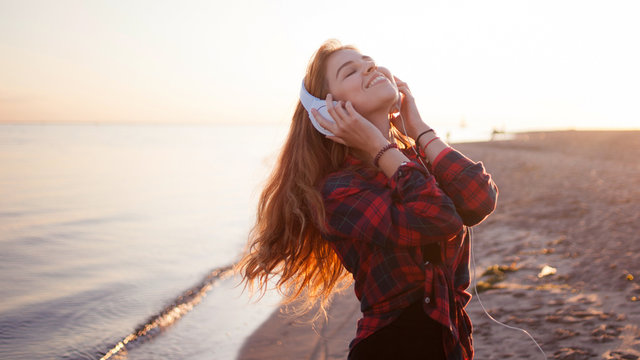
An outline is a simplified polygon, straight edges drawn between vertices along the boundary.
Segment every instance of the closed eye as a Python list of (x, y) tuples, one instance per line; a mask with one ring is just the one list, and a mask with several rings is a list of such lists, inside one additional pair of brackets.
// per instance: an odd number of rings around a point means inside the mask
[[(350, 60), (346, 62), (339, 67), (336, 72), (336, 79), (338, 79), (339, 74), (342, 69), (350, 65), (354, 65), (354, 61), (352, 60)], [(371, 57), (364, 55), (362, 56), (362, 60), (373, 62), (375, 67), (375, 63), (374, 61)], [(354, 73), (350, 73), (346, 76), (349, 76), (353, 74)], [(353, 72), (356, 72), (358, 70), (353, 70)]]
[(354, 70), (352, 71), (345, 76), (345, 78), (350, 76), (351, 75), (355, 74), (357, 72)]

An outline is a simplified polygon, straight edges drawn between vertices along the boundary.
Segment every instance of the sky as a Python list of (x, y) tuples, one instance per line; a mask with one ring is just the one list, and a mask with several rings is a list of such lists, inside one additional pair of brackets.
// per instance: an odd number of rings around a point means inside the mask
[(423, 119), (432, 126), (477, 126), (507, 130), (580, 129), (640, 129), (640, 49), (638, 45), (640, 1), (536, 0), (476, 1), (359, 1), (345, 0), (303, 1), (266, 0), (202, 1), (96, 1), (0, 0), (0, 122), (19, 123), (30, 122), (288, 124), (297, 100), (300, 83), (311, 55), (326, 39), (335, 38), (355, 46), (410, 85)]

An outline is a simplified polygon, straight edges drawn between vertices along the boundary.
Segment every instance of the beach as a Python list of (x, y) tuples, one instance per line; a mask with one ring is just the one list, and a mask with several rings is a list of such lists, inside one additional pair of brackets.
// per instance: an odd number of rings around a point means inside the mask
[[(476, 265), (471, 267), (477, 275), (479, 297), (490, 315), (500, 322), (525, 329), (535, 338), (549, 359), (640, 359), (640, 209), (640, 131), (556, 131), (520, 133), (507, 140), (455, 144), (451, 145), (475, 161), (481, 161), (499, 188), (498, 206), (494, 213), (473, 229), (473, 247)], [(237, 358), (241, 360), (260, 359), (346, 359), (349, 343), (355, 335), (356, 322), (361, 315), (353, 288), (336, 295), (328, 311), (328, 321), (315, 323), (315, 327), (285, 314), (282, 308), (274, 313), (245, 341)], [(503, 327), (491, 321), (483, 311), (473, 287), (468, 288), (473, 297), (467, 308), (474, 326), (473, 339), (476, 359), (544, 359), (542, 353), (524, 332)]]

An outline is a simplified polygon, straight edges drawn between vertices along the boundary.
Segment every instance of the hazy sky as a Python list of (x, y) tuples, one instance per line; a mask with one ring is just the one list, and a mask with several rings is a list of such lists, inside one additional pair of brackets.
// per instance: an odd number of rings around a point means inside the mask
[(355, 45), (410, 84), (424, 118), (433, 125), (462, 122), (515, 129), (589, 128), (640, 128), (640, 49), (638, 45), (640, 1), (515, 1), (367, 1), (333, 0), (313, 1), (134, 1), (0, 0), (0, 122), (44, 121), (226, 123), (289, 123), (309, 57), (325, 39), (334, 38)]

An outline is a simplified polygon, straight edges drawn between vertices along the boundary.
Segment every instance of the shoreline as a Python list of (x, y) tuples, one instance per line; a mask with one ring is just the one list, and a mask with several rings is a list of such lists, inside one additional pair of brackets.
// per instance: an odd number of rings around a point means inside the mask
[[(457, 143), (451, 145), (475, 161), (482, 161), (500, 190), (497, 210), (482, 223), (474, 227), (473, 242), (478, 280), (489, 285), (480, 289), (479, 296), (487, 310), (494, 318), (509, 325), (524, 328), (540, 343), (549, 359), (640, 359), (640, 234), (640, 137), (640, 131), (567, 130), (516, 133), (510, 140)], [(336, 296), (328, 311), (329, 321), (318, 324), (316, 330), (276, 311), (244, 342), (237, 359), (346, 359), (348, 342), (355, 336), (355, 324), (360, 315), (358, 302), (350, 288)], [(467, 308), (474, 326), (474, 346), (477, 359), (534, 358), (541, 356), (536, 346), (526, 335), (495, 324), (483, 313), (471, 283), (469, 291), (474, 296)], [(545, 265), (557, 270), (554, 275), (539, 276)]]

